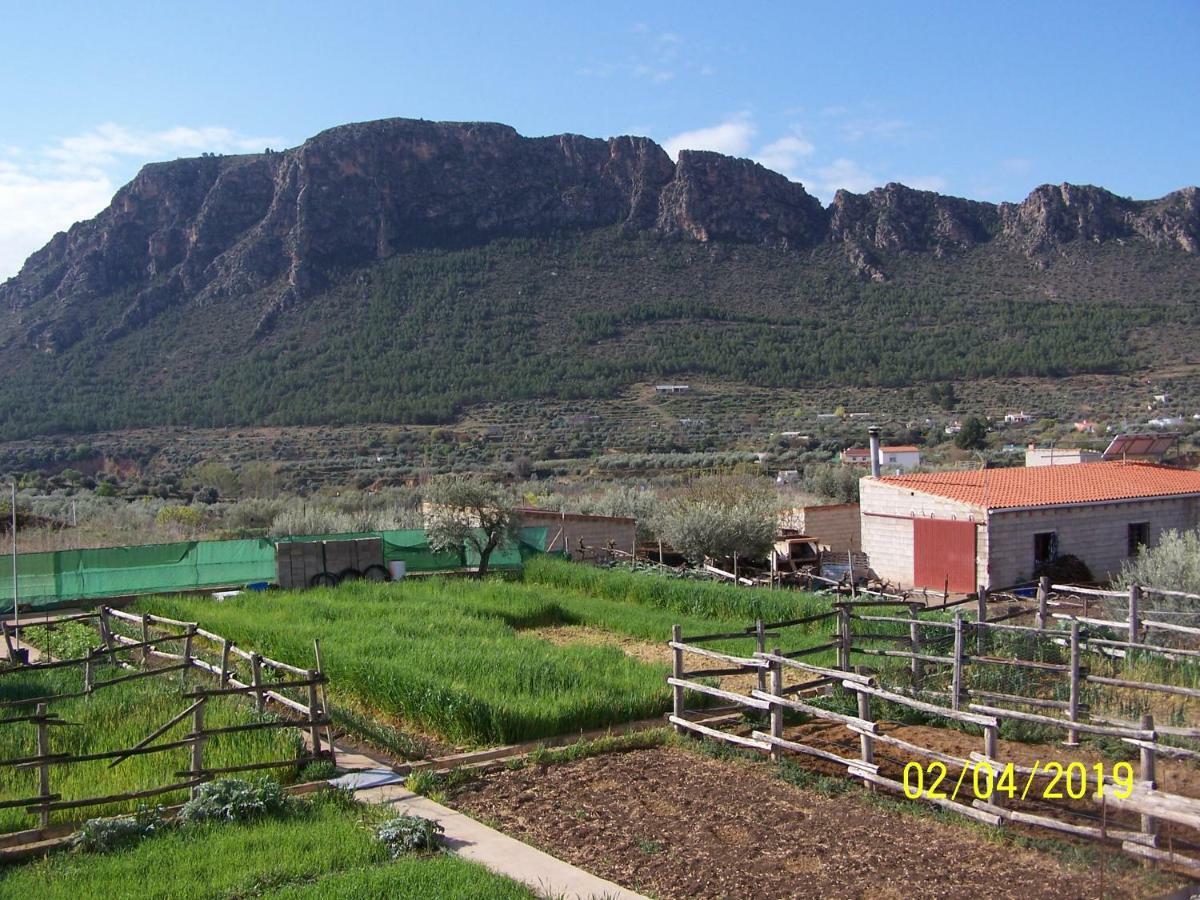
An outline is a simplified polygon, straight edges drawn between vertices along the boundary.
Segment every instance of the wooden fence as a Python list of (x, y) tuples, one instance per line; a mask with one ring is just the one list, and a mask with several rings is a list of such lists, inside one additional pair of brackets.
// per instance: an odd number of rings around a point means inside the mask
[[(300, 765), (320, 759), (334, 760), (327, 696), (327, 678), (322, 669), (319, 641), (314, 643), (314, 669), (304, 669), (240, 649), (231, 640), (201, 629), (198, 624), (149, 615), (136, 615), (102, 606), (98, 611), (25, 622), (18, 627), (3, 623), (3, 637), (8, 652), (7, 665), (0, 666), (0, 677), (70, 667), (83, 668), (83, 689), (32, 697), (0, 700), (0, 725), (32, 727), (36, 734), (36, 754), (0, 761), (0, 767), (37, 770), (38, 795), (2, 801), (0, 808), (24, 808), (46, 828), (53, 812), (138, 800), (187, 789), (193, 792), (203, 783), (221, 775)], [(133, 746), (85, 754), (54, 752), (51, 737), (54, 728), (72, 725), (51, 710), (52, 701), (88, 696), (107, 687), (141, 678), (167, 677), (178, 673), (184, 708)], [(190, 747), (189, 765), (176, 773), (174, 782), (132, 792), (66, 800), (53, 791), (53, 768), (109, 759), (112, 768), (130, 757), (176, 751)], [(296, 728), (306, 735), (311, 749), (304, 756), (219, 767), (205, 764), (205, 747), (213, 736), (279, 728)], [(29, 661), (28, 642), (23, 646), (22, 633), (45, 628), (47, 636), (67, 622), (96, 627), (99, 645), (81, 657)], [(242, 724), (211, 727), (204, 720), (209, 700), (225, 696), (252, 697), (257, 713), (267, 713), (269, 703), (286, 711), (284, 715), (263, 716)], [(190, 719), (190, 730), (180, 738), (157, 742), (168, 730)], [(95, 673), (105, 665), (128, 673), (98, 680)], [(215, 686), (191, 686), (190, 673), (199, 672), (209, 684), (215, 676)], [(286, 690), (303, 692), (304, 702), (283, 694)], [(239, 679), (239, 659), (249, 674)], [(202, 657), (210, 652), (220, 663)]]
[[(1200, 800), (1159, 790), (1156, 779), (1157, 758), (1200, 760), (1200, 750), (1177, 744), (1200, 739), (1200, 728), (1156, 726), (1151, 715), (1134, 722), (1093, 715), (1081, 700), (1082, 686), (1090, 684), (1200, 697), (1200, 689), (1092, 675), (1082, 663), (1084, 650), (1107, 654), (1114, 641), (1086, 636), (1079, 617), (1069, 617), (1062, 628), (1017, 625), (1005, 620), (1036, 613), (1035, 609), (1008, 611), (990, 621), (984, 592), (971, 622), (956, 608), (951, 622), (926, 618), (923, 603), (905, 600), (869, 599), (840, 602), (829, 612), (783, 623), (763, 623), (738, 631), (685, 638), (676, 625), (669, 645), (673, 652), (673, 709), (669, 718), (674, 728), (771, 754), (792, 753), (831, 764), (872, 787), (904, 792), (904, 783), (881, 773), (875, 752), (880, 745), (908, 758), (941, 762), (955, 777), (988, 768), (998, 775), (1009, 765), (998, 753), (999, 730), (1004, 720), (1048, 727), (1063, 732), (1069, 747), (1085, 736), (1111, 737), (1138, 749), (1137, 777), (1129, 797), (1114, 797), (1109, 776), (1098, 800), (1089, 789), (1086, 799), (1100, 811), (1046, 801), (1007, 803), (993, 795), (968, 801), (947, 797), (929, 799), (936, 805), (990, 825), (1009, 823), (1047, 828), (1085, 838), (1116, 842), (1128, 853), (1200, 873)], [(883, 732), (877, 713), (882, 702), (909, 709), (964, 730), (978, 730), (983, 741), (980, 750), (961, 757)], [(1065, 701), (967, 688), (965, 674), (978, 666), (1007, 666), (1067, 681), (1069, 696)], [(785, 716), (797, 715), (837, 724), (859, 739), (859, 753), (852, 756), (785, 733)], [(779, 638), (779, 627), (827, 620), (833, 625), (829, 641), (797, 651), (765, 650), (767, 638)], [(1005, 635), (1053, 643), (1069, 660), (1062, 664), (995, 654), (992, 647)], [(905, 684), (879, 685), (878, 675), (851, 664), (855, 655), (907, 661)], [(854, 696), (857, 715), (836, 712), (811, 702), (813, 695), (842, 689)], [(739, 656), (704, 646), (718, 640), (755, 636), (753, 655)], [(1013, 775), (1044, 785), (1050, 773), (1012, 763)], [(719, 686), (721, 678), (753, 676), (755, 689), (735, 691)], [(798, 658), (834, 649), (836, 665), (824, 668)], [(685, 705), (689, 693), (726, 704), (689, 711)], [(929, 690), (926, 685), (934, 678), (949, 682), (947, 691)], [(1042, 599), (1038, 621), (1049, 625), (1045, 615), (1048, 593)], [(896, 605), (906, 608), (905, 616), (883, 614)], [(868, 645), (899, 641), (903, 650)], [(901, 633), (861, 631), (886, 625)], [(1163, 649), (1139, 643), (1136, 649), (1156, 653)], [(704, 667), (688, 670), (688, 661), (699, 658)], [(1107, 620), (1092, 620), (1110, 627), (1126, 624)], [(1012, 706), (1035, 707), (1031, 713)], [(747, 717), (761, 724), (746, 726)]]

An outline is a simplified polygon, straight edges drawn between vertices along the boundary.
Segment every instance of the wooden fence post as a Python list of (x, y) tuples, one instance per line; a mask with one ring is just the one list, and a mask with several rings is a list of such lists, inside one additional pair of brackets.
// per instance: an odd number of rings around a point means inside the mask
[[(684, 715), (684, 688), (676, 683), (673, 687), (673, 716), (682, 719)], [(677, 647), (673, 647), (673, 678), (677, 680), (684, 678), (683, 651)], [(681, 626), (675, 623), (672, 627), (672, 643), (682, 643)], [(685, 729), (676, 723), (674, 731), (678, 734), (683, 734)]]
[[(205, 741), (204, 728), (204, 716), (207, 697), (202, 696), (194, 707), (192, 728), (193, 734), (193, 741), (191, 749), (191, 780), (201, 780), (203, 776), (203, 750)], [(192, 785), (190, 793), (193, 798), (198, 794), (199, 785)]]
[[(1141, 747), (1140, 752), (1140, 780), (1146, 784), (1152, 789), (1156, 787), (1156, 751), (1153, 746), (1157, 741), (1156, 735), (1149, 747)], [(1141, 830), (1144, 834), (1152, 836), (1156, 835), (1158, 831), (1158, 822), (1156, 818), (1143, 814), (1141, 818)], [(1141, 717), (1140, 727), (1145, 731), (1153, 731), (1155, 726), (1152, 714), (1146, 714)]]
[[(762, 619), (758, 618), (755, 625), (756, 649), (757, 653), (765, 653), (766, 648), (765, 639), (765, 627)], [(766, 670), (759, 668), (756, 673), (758, 690), (765, 692), (767, 687), (767, 674)]]
[(838, 658), (837, 666), (840, 671), (849, 671), (851, 651), (851, 634), (850, 611), (848, 607), (842, 605), (837, 607), (837, 654)]
[(101, 638), (108, 652), (111, 664), (115, 667), (118, 665), (109, 620), (109, 607), (101, 606), (99, 625)]
[[(874, 764), (874, 738), (867, 734), (860, 734), (860, 740), (862, 761), (869, 766)], [(857, 713), (859, 718), (871, 722), (870, 701), (870, 696), (863, 691), (856, 691), (857, 699)], [(874, 785), (868, 780), (864, 778), (864, 785), (869, 790), (874, 790)], [(858, 674), (863, 674), (861, 665), (855, 669)]]
[[(1070, 668), (1068, 717), (1071, 722), (1078, 721), (1080, 683), (1080, 649), (1079, 626), (1078, 620), (1072, 620), (1070, 634)], [(1066, 744), (1070, 746), (1076, 746), (1079, 742), (1079, 732), (1075, 729), (1069, 729)]]
[(222, 648), (222, 655), (220, 679), (220, 688), (227, 687), (230, 676), (229, 665), (229, 661), (233, 642), (228, 638), (224, 638)]
[(7, 651), (7, 657), (10, 662), (16, 662), (16, 654), (14, 645), (7, 621), (2, 621), (0, 624)]
[(1045, 624), (1050, 583), (1050, 578), (1047, 576), (1042, 576), (1039, 580), (1037, 595), (1037, 610), (1035, 622), (1036, 627), (1040, 630), (1045, 628)]
[(251, 655), (252, 686), (255, 690), (256, 696), (256, 710), (260, 713), (265, 712), (265, 698), (262, 679), (262, 656), (256, 652)]
[(988, 638), (986, 626), (987, 616), (987, 589), (981, 584), (977, 591), (976, 606), (977, 604), (976, 652), (981, 656), (986, 653), (988, 646)]
[(86, 694), (90, 695), (94, 689), (93, 684), (94, 680), (93, 667), (93, 660), (91, 655), (89, 654), (84, 663), (84, 689)]
[(148, 667), (151, 648), (149, 645), (150, 639), (150, 631), (149, 614), (143, 614), (141, 618), (141, 626), (143, 647), (141, 653), (143, 667)]
[(1128, 604), (1128, 639), (1130, 643), (1138, 643), (1140, 632), (1140, 616), (1141, 586), (1136, 583), (1130, 584)]
[(182, 669), (180, 679), (185, 691), (188, 685), (190, 668), (193, 666), (193, 643), (197, 627), (196, 625), (191, 625), (186, 632), (183, 654), (182, 664), (184, 668)]
[(984, 725), (984, 755), (990, 760), (996, 760), (998, 753), (998, 725)]
[[(782, 704), (772, 701), (770, 708), (770, 732), (773, 738), (782, 738), (783, 732), (783, 718), (784, 712)], [(781, 663), (777, 659), (771, 661), (770, 674), (770, 693), (776, 697), (782, 696), (783, 682)], [(773, 744), (770, 750), (770, 758), (776, 762), (780, 758), (778, 746)], [(781, 648), (774, 648), (772, 652), (774, 656), (780, 656)]]
[(955, 610), (954, 619), (954, 631), (952, 683), (951, 697), (953, 710), (959, 710), (962, 696), (963, 658), (963, 622), (961, 610)]
[[(48, 798), (50, 793), (50, 768), (46, 758), (50, 755), (49, 736), (49, 728), (47, 718), (47, 703), (38, 703), (36, 707), (37, 724), (37, 755), (42, 758), (38, 765), (39, 795), (43, 798)], [(50, 825), (50, 810), (43, 808), (39, 813), (39, 821), (42, 828)], [(48, 804), (50, 799), (42, 799), (42, 804)]]
[(332, 715), (328, 698), (327, 684), (324, 673), (320, 645), (320, 638), (315, 638), (314, 643), (314, 656), (317, 675), (322, 681), (320, 687), (322, 712), (329, 723), (326, 727), (326, 732), (328, 747), (329, 760), (336, 765), (336, 749), (334, 743), (334, 737), (332, 719)]
[(916, 658), (921, 652), (921, 638), (917, 604), (909, 605), (910, 618), (913, 620), (909, 627), (909, 635), (912, 655), (911, 665), (912, 681), (914, 690), (920, 691), (923, 678), (923, 662)]
[(310, 739), (312, 747), (312, 754), (319, 757), (322, 752), (319, 721), (320, 705), (318, 699), (318, 689), (315, 683), (317, 672), (310, 669), (307, 673), (306, 680), (313, 682), (308, 685), (309, 722)]

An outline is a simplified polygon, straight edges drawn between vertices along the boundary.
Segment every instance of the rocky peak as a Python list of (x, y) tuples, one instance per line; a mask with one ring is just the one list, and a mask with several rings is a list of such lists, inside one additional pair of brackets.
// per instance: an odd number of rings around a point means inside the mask
[(732, 158), (714, 152), (682, 150), (679, 155), (672, 181), (662, 191), (656, 227), (664, 234), (685, 236), (699, 241), (728, 240), (785, 248), (812, 246), (824, 238), (827, 216), (819, 201), (807, 193), (801, 185), (750, 160)]
[[(983, 204), (893, 184), (862, 194), (840, 191), (827, 210), (798, 184), (751, 161), (703, 151), (682, 151), (676, 163), (652, 140), (627, 136), (601, 140), (572, 134), (527, 139), (505, 124), (389, 119), (330, 128), (291, 150), (254, 155), (184, 159), (146, 166), (95, 219), (73, 226), (30, 257), (18, 276), (0, 285), (1, 343), (16, 336), (47, 352), (58, 352), (95, 327), (115, 338), (175, 304), (245, 296), (262, 305), (260, 328), (268, 328), (284, 307), (322, 288), (333, 274), (423, 246), (451, 247), (514, 236), (615, 226), (703, 242), (739, 242), (788, 249), (810, 248), (829, 240), (845, 245), (851, 266), (865, 279), (886, 280), (885, 256), (897, 253), (956, 253), (999, 236), (1039, 259), (1070, 241), (1139, 240), (1192, 253), (1200, 251), (1200, 198), (1195, 187), (1140, 203), (1091, 186), (1041, 186), (1020, 204)], [(121, 311), (115, 318), (98, 299), (120, 298)]]

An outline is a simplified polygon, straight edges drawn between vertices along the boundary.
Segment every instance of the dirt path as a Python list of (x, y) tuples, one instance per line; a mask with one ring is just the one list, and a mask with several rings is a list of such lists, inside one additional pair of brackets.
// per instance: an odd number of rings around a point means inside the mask
[[(588, 870), (630, 888), (662, 898), (787, 897), (952, 898), (1084, 898), (1100, 896), (1099, 872), (1070, 868), (1049, 854), (990, 840), (980, 830), (884, 808), (851, 791), (834, 797), (794, 787), (745, 762), (712, 759), (675, 746), (595, 757), (564, 765), (498, 772), (466, 786), (452, 801), (458, 808)], [(1119, 879), (1109, 872), (1104, 892), (1116, 896), (1148, 896), (1166, 891), (1163, 881), (1149, 888), (1128, 873)]]

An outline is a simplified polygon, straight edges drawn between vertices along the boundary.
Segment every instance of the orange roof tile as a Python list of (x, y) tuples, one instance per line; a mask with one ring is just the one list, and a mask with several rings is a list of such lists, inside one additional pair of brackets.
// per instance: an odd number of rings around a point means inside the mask
[(952, 471), (882, 477), (880, 482), (936, 495), (976, 506), (996, 509), (1083, 504), (1107, 501), (1200, 494), (1200, 472), (1138, 462), (1110, 461), (1039, 467)]

